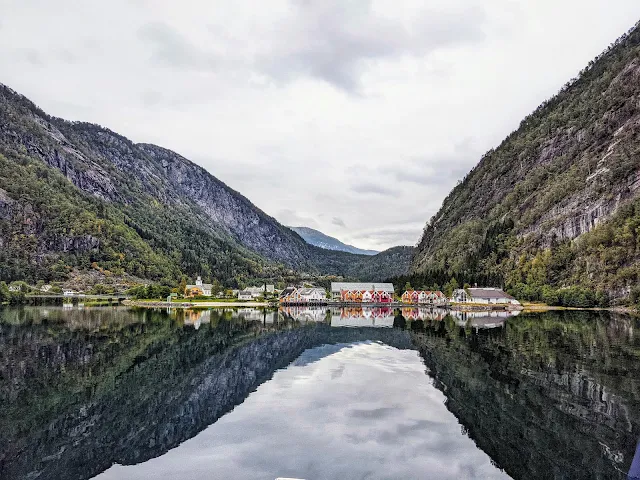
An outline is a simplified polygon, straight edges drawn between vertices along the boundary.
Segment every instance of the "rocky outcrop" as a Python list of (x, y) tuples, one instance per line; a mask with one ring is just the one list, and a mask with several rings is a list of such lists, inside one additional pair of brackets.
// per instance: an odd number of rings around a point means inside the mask
[(205, 170), (173, 152), (157, 146), (148, 144), (140, 144), (139, 148), (152, 158), (160, 165), (165, 179), (175, 191), (190, 199), (200, 207), (212, 221), (221, 226), (241, 243), (269, 258), (297, 264), (304, 263), (309, 255), (303, 242), (287, 228), (281, 225), (274, 219), (258, 209), (239, 193), (233, 190)]
[(15, 203), (14, 200), (9, 197), (6, 191), (0, 188), (0, 220), (11, 218), (13, 210), (12, 209), (12, 205)]

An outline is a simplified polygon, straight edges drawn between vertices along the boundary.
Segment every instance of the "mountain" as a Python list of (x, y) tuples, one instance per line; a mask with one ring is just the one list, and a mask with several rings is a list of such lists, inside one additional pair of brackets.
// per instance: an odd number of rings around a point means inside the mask
[(292, 230), (299, 234), (307, 243), (324, 249), (340, 251), (364, 255), (375, 255), (380, 252), (373, 250), (365, 250), (346, 244), (335, 238), (327, 235), (317, 230), (307, 227), (288, 227)]
[(578, 77), (565, 85), (560, 92), (523, 120), (518, 129), (507, 137), (500, 146), (486, 153), (479, 163), (445, 199), (441, 208), (426, 226), (411, 267), (412, 273), (428, 279), (456, 277), (458, 282), (503, 284), (523, 298), (539, 299), (547, 292), (570, 286), (581, 286), (591, 292), (599, 290), (615, 297), (625, 297), (640, 280), (640, 27), (636, 25), (587, 66)]
[[(248, 200), (200, 167), (174, 152), (149, 144), (136, 144), (109, 129), (93, 124), (69, 121), (49, 116), (23, 96), (0, 83), (0, 280), (65, 280), (72, 271), (95, 271), (104, 276), (127, 276), (172, 284), (183, 275), (193, 276), (200, 274), (206, 279), (215, 278), (229, 286), (253, 279), (283, 279), (299, 273), (311, 275), (335, 275), (358, 278), (369, 257), (325, 250), (309, 245), (297, 234), (263, 212)], [(379, 275), (398, 271), (398, 265), (388, 265), (388, 272), (382, 270)]]

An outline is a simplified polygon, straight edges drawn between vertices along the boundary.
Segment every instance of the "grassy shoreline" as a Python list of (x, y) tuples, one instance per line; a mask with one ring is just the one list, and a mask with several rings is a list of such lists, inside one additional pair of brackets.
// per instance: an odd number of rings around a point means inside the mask
[(533, 312), (556, 311), (606, 311), (618, 313), (636, 314), (640, 313), (637, 308), (620, 306), (610, 307), (576, 307), (552, 306), (542, 303), (522, 302), (523, 312)]

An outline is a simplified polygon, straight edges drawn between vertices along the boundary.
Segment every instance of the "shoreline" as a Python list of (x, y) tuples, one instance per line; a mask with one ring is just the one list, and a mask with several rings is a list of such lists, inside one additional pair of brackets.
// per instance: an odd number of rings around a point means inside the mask
[(159, 301), (142, 301), (124, 300), (121, 305), (133, 307), (156, 308), (190, 308), (205, 307), (209, 308), (238, 307), (268, 307), (271, 305), (267, 302), (222, 302), (218, 301), (206, 302), (173, 302), (171, 303)]
[(161, 301), (144, 301), (124, 300), (120, 305), (131, 307), (154, 308), (178, 308), (182, 309), (197, 308), (258, 308), (271, 307), (275, 308), (286, 307), (311, 307), (344, 308), (354, 307), (375, 308), (383, 307), (398, 308), (421, 308), (442, 309), (465, 312), (480, 311), (516, 311), (524, 313), (531, 313), (553, 311), (600, 311), (636, 315), (640, 315), (639, 311), (633, 308), (620, 306), (603, 308), (599, 307), (586, 308), (576, 307), (551, 306), (544, 304), (530, 304), (526, 303), (519, 306), (509, 305), (461, 304), (445, 305), (407, 304), (398, 303), (386, 304), (337, 303), (283, 305), (266, 302), (235, 301), (231, 302), (218, 301), (204, 302), (181, 302), (169, 303)]
[(575, 307), (553, 306), (542, 304), (523, 304), (523, 313), (534, 312), (559, 311), (598, 311), (637, 315), (640, 313), (636, 308), (620, 306), (608, 307)]

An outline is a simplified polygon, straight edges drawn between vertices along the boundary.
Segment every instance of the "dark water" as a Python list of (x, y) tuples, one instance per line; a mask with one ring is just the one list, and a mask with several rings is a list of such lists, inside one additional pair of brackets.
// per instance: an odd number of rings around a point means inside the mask
[(0, 478), (5, 479), (148, 479), (274, 479), (279, 476), (312, 479), (502, 478), (625, 479), (631, 467), (640, 431), (640, 322), (628, 316), (589, 312), (530, 313), (508, 318), (503, 314), (457, 314), (423, 309), (315, 310), (297, 308), (274, 313), (258, 310), (172, 312), (113, 308), (73, 309), (33, 307), (0, 310)]

